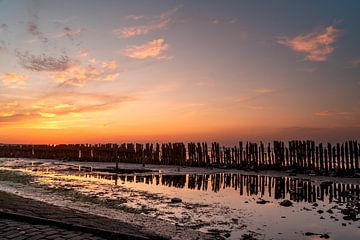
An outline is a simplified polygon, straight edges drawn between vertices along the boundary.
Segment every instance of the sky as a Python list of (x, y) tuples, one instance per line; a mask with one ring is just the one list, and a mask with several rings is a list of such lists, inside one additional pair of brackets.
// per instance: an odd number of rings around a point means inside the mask
[(67, 143), (201, 141), (217, 141), (225, 143), (233, 143), (240, 140), (311, 139), (326, 141), (341, 141), (360, 138), (360, 2), (356, 0), (343, 1), (311, 0), (297, 1), (217, 0), (198, 1), (156, 0), (69, 0), (61, 1), (27, 0), (22, 1), (0, 0), (0, 143)]

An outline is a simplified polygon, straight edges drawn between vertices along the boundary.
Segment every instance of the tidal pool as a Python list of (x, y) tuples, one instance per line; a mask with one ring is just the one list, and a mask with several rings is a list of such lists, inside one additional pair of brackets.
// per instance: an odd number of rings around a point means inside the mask
[[(202, 174), (196, 174), (193, 170), (186, 174), (186, 168), (178, 172), (165, 171), (155, 166), (151, 171), (134, 171), (130, 174), (114, 174), (104, 168), (99, 171), (99, 165), (87, 163), (86, 167), (73, 163), (56, 161), (36, 160), (3, 160), (0, 165), (4, 169), (11, 169), (24, 172), (35, 176), (35, 182), (41, 186), (64, 191), (75, 191), (90, 197), (101, 199), (114, 205), (129, 209), (135, 209), (136, 213), (143, 214), (168, 221), (172, 223), (205, 232), (213, 233), (231, 239), (238, 239), (246, 233), (257, 239), (360, 239), (360, 222), (355, 218), (347, 219), (344, 210), (352, 208), (359, 209), (360, 189), (360, 179), (319, 179), (309, 176), (298, 176), (270, 175), (255, 173), (250, 174), (242, 171), (219, 171), (214, 172), (198, 171)], [(290, 200), (293, 205), (287, 207), (279, 205), (284, 200)], [(135, 169), (142, 166), (134, 165)]]

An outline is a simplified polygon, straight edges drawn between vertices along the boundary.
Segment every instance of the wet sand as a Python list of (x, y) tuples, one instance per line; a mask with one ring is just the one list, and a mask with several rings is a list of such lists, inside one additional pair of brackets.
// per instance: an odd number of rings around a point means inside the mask
[[(1, 166), (10, 169), (18, 168), (21, 172), (35, 177), (36, 192), (28, 188), (35, 186), (16, 186), (12, 183), (0, 184), (2, 189), (8, 191), (18, 191), (18, 194), (25, 195), (45, 201), (64, 205), (65, 202), (68, 207), (90, 211), (94, 214), (104, 215), (133, 222), (159, 233), (163, 232), (174, 238), (184, 238), (188, 239), (205, 238), (211, 234), (211, 238), (224, 238), (237, 239), (247, 236), (260, 239), (313, 239), (321, 237), (333, 239), (355, 239), (360, 237), (357, 218), (346, 219), (349, 215), (343, 214), (349, 204), (358, 209), (359, 197), (359, 179), (310, 176), (306, 175), (288, 176), (290, 174), (267, 171), (260, 173), (221, 169), (181, 168), (171, 166), (120, 164), (119, 169), (133, 169), (133, 174), (120, 174), (104, 173), (104, 169), (115, 166), (114, 164), (52, 161), (44, 160), (39, 161), (22, 160), (18, 161), (2, 162)], [(75, 193), (98, 199), (107, 203), (74, 201), (70, 198)], [(279, 205), (284, 200), (290, 200), (293, 206), (287, 207)], [(57, 200), (55, 196), (68, 198), (67, 202)], [(94, 172), (95, 168), (101, 168), (102, 171)], [(141, 170), (137, 174), (136, 169)], [(179, 198), (179, 202), (173, 200)]]

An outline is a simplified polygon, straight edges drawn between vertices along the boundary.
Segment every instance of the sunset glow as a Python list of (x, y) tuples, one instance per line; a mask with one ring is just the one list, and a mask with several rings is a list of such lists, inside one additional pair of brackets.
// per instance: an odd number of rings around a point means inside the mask
[[(352, 4), (333, 1), (298, 3), (289, 5), (288, 1), (265, 2), (239, 1), (208, 1), (204, 3), (189, 1), (124, 1), (20, 1), (0, 0), (0, 143), (74, 143), (172, 141), (210, 141), (214, 140), (231, 143), (241, 139), (287, 139), (304, 138), (338, 140), (351, 138), (358, 139), (360, 133), (360, 4), (354, 0)], [(300, 10), (307, 12), (306, 17), (299, 15)]]

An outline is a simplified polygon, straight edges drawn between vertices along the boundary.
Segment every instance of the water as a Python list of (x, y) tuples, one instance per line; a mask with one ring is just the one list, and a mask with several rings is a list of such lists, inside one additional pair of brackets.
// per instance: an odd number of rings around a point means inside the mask
[[(3, 166), (19, 169), (35, 176), (38, 184), (52, 188), (70, 189), (86, 195), (106, 200), (110, 200), (116, 204), (140, 210), (144, 214), (168, 221), (174, 224), (185, 226), (205, 232), (214, 232), (222, 234), (230, 233), (230, 239), (238, 239), (244, 234), (249, 232), (259, 239), (319, 239), (321, 235), (305, 236), (306, 232), (329, 234), (331, 239), (360, 239), (360, 222), (344, 220), (341, 211), (348, 204), (358, 204), (360, 197), (360, 183), (356, 180), (351, 181), (339, 179), (333, 182), (329, 181), (324, 182), (312, 177), (269, 176), (258, 174), (247, 174), (243, 172), (220, 172), (209, 174), (174, 174), (154, 172), (137, 174), (115, 174), (100, 172), (94, 172), (65, 164), (48, 161), (31, 164), (27, 161), (20, 161), (16, 163), (2, 163)], [(283, 207), (278, 204), (285, 199), (293, 201), (293, 207)], [(176, 197), (182, 199), (182, 203), (172, 203), (171, 199)], [(256, 203), (261, 199), (268, 201), (265, 205)]]

